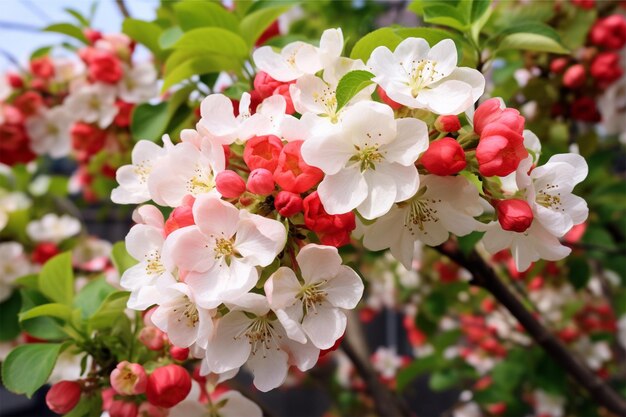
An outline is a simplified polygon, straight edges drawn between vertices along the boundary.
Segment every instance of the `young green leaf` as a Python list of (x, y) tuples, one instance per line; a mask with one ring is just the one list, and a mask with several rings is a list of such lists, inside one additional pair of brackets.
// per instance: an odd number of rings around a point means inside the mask
[(118, 291), (108, 295), (106, 299), (102, 303), (94, 315), (89, 320), (89, 326), (94, 330), (100, 330), (112, 327), (121, 314), (123, 316), (130, 293), (123, 291)]
[(17, 394), (24, 394), (30, 398), (38, 389), (46, 383), (55, 365), (58, 356), (63, 344), (41, 343), (36, 344), (28, 344), (19, 346), (10, 352), (3, 363), (2, 370), (2, 380), (4, 385), (8, 390)]
[(371, 80), (375, 75), (365, 70), (356, 70), (349, 72), (342, 77), (339, 82), (336, 89), (337, 111), (338, 111), (343, 107), (362, 90), (373, 83)]
[(261, 35), (279, 16), (288, 11), (291, 7), (291, 5), (286, 5), (282, 5), (273, 7), (269, 7), (257, 10), (247, 15), (241, 20), (240, 26), (240, 32), (248, 45), (253, 46)]
[(121, 276), (125, 271), (136, 264), (137, 264), (137, 260), (136, 260), (130, 255), (126, 249), (124, 241), (114, 243), (112, 251), (112, 261), (118, 272)]
[(19, 314), (19, 321), (26, 320), (38, 317), (52, 317), (60, 319), (64, 321), (69, 321), (72, 313), (72, 309), (68, 306), (63, 304), (55, 303), (50, 303), (37, 306)]
[(356, 42), (351, 52), (350, 57), (353, 59), (360, 59), (364, 62), (367, 62), (373, 50), (380, 46), (384, 46), (393, 51), (398, 44), (403, 40), (392, 28), (381, 28), (369, 33)]
[(21, 299), (18, 291), (14, 291), (12, 295), (7, 299), (0, 303), (0, 341), (9, 341), (14, 339), (19, 335), (20, 329), (17, 317), (20, 310)]
[(163, 54), (159, 44), (159, 39), (163, 31), (161, 27), (155, 23), (134, 19), (126, 18), (122, 25), (122, 32), (127, 35), (132, 39), (143, 45), (151, 51), (157, 57), (161, 58)]
[(70, 252), (66, 252), (57, 255), (45, 263), (39, 274), (38, 285), (41, 292), (51, 300), (62, 304), (71, 305), (74, 292), (74, 277)]
[(52, 24), (41, 30), (48, 32), (52, 32), (64, 34), (74, 38), (80, 41), (85, 44), (89, 43), (88, 42), (81, 28), (69, 23), (60, 23), (56, 24)]
[(182, 2), (174, 4), (174, 10), (181, 28), (185, 31), (198, 28), (217, 27), (222, 28), (237, 33), (239, 26), (239, 21), (235, 14), (229, 11), (220, 4), (208, 2)]
[(146, 139), (152, 141), (156, 141), (160, 139), (167, 126), (169, 120), (168, 111), (168, 106), (166, 102), (156, 104), (144, 103), (136, 106), (132, 113), (131, 132), (135, 141)]

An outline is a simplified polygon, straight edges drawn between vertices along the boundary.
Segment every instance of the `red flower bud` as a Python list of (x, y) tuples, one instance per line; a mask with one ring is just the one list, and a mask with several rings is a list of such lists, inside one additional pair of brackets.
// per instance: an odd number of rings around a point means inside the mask
[(80, 122), (76, 122), (71, 129), (72, 146), (75, 150), (83, 152), (89, 157), (100, 151), (104, 146), (106, 141), (107, 132), (93, 125)]
[(148, 402), (143, 402), (139, 407), (138, 413), (139, 417), (168, 417), (169, 413), (169, 410), (159, 407), (153, 405)]
[(83, 30), (83, 32), (89, 43), (93, 45), (97, 41), (101, 39), (102, 39), (102, 33), (98, 31), (91, 28), (87, 28)]
[(460, 144), (454, 139), (450, 137), (446, 137), (434, 141), (430, 144), (428, 149), (422, 155), (420, 159), (421, 164), (430, 172), (436, 175), (444, 176), (456, 174), (467, 166), (464, 152)]
[(24, 83), (22, 78), (19, 74), (12, 72), (10, 72), (5, 75), (10, 86), (15, 89), (24, 87)]
[(290, 217), (296, 214), (301, 212), (303, 208), (303, 201), (299, 194), (292, 193), (287, 191), (280, 191), (276, 196), (274, 202), (274, 206), (281, 216)]
[(434, 126), (438, 131), (443, 132), (455, 132), (459, 130), (461, 126), (458, 116), (454, 115), (439, 115), (435, 121)]
[(271, 25), (267, 27), (267, 28), (255, 42), (255, 46), (259, 46), (263, 45), (266, 41), (276, 36), (280, 35), (280, 30), (278, 20), (275, 20)]
[(30, 70), (35, 76), (40, 78), (46, 80), (54, 76), (55, 71), (53, 63), (49, 56), (43, 56), (42, 57), (36, 58), (30, 61)]
[(284, 190), (296, 193), (303, 193), (309, 190), (316, 185), (322, 180), (324, 174), (320, 169), (308, 165), (303, 159), (301, 155), (301, 147), (304, 142), (299, 140), (287, 143), (283, 148), (278, 159), (278, 165), (274, 173), (274, 179), (279, 186)]
[(254, 86), (254, 90), (258, 92), (259, 96), (263, 99), (268, 97), (272, 95), (275, 90), (283, 84), (283, 83), (272, 78), (270, 75), (263, 71), (261, 71), (256, 74), (253, 84)]
[(44, 264), (50, 259), (56, 255), (60, 253), (60, 251), (57, 245), (53, 243), (49, 242), (42, 242), (37, 244), (31, 256), (32, 261), (40, 265)]
[(144, 344), (147, 348), (151, 350), (156, 351), (163, 349), (165, 337), (165, 334), (159, 329), (153, 326), (145, 327), (140, 331), (138, 338), (142, 344)]
[(602, 19), (598, 19), (590, 31), (589, 38), (592, 43), (598, 46), (615, 50), (622, 48), (626, 43), (626, 18), (620, 14), (615, 14)]
[(67, 414), (77, 405), (80, 399), (82, 389), (79, 383), (75, 381), (70, 381), (64, 380), (53, 385), (46, 395), (46, 403), (49, 409), (58, 414)]
[(133, 402), (129, 402), (121, 400), (113, 400), (108, 410), (109, 416), (112, 417), (138, 417), (138, 406)]
[(185, 361), (188, 357), (190, 352), (189, 348), (183, 348), (172, 345), (170, 348), (169, 353), (170, 351), (170, 355), (174, 360), (181, 361)]
[(583, 86), (585, 82), (586, 78), (585, 67), (581, 64), (577, 64), (568, 68), (565, 72), (563, 78), (563, 85), (571, 89), (575, 89)]
[(123, 70), (119, 58), (111, 52), (98, 50), (90, 56), (90, 61), (88, 62), (89, 68), (89, 75), (92, 80), (110, 84), (115, 84), (120, 81), (123, 75)]
[(605, 52), (597, 55), (594, 59), (591, 65), (590, 70), (591, 75), (596, 79), (601, 87), (605, 87), (619, 79), (623, 74), (623, 70), (620, 66), (620, 56), (614, 52)]
[(31, 116), (36, 114), (43, 105), (43, 100), (42, 96), (38, 93), (34, 91), (28, 91), (16, 98), (14, 104), (24, 116)]
[(247, 185), (247, 189), (251, 192), (255, 194), (262, 195), (269, 195), (274, 191), (275, 187), (274, 179), (272, 173), (268, 170), (263, 168), (253, 169), (248, 178)]
[(601, 116), (597, 108), (596, 103), (594, 99), (590, 97), (585, 96), (577, 99), (572, 103), (571, 108), (571, 117), (576, 120), (591, 123), (595, 123), (601, 121)]
[(483, 129), (479, 143), (476, 150), (476, 158), (479, 164), (479, 171), (482, 176), (505, 176), (515, 171), (522, 160), (528, 156), (528, 152), (524, 146), (524, 140), (522, 135), (510, 129), (505, 125), (498, 123), (492, 123)]
[(526, 231), (531, 225), (534, 217), (531, 209), (529, 205), (525, 200), (517, 199), (510, 199), (499, 201), (496, 206), (497, 216), (502, 229), (520, 233)]
[(191, 389), (191, 378), (189, 374), (182, 366), (171, 364), (156, 369), (149, 377), (146, 393), (147, 398), (150, 403), (159, 407), (170, 408), (174, 406), (186, 398)]
[(164, 225), (164, 229), (166, 236), (168, 235), (177, 229), (195, 224), (192, 210), (195, 199), (193, 196), (189, 195), (184, 197), (182, 205), (174, 209), (167, 220)]
[(274, 90), (273, 95), (281, 95), (285, 99), (286, 105), (285, 114), (294, 114), (295, 110), (292, 98), (290, 94), (290, 83), (285, 83), (280, 86)]
[(216, 187), (218, 191), (223, 197), (230, 198), (236, 198), (245, 192), (246, 184), (244, 180), (235, 172), (231, 170), (225, 170), (218, 173), (215, 179), (216, 183)]
[(557, 58), (551, 61), (550, 66), (550, 71), (556, 74), (559, 74), (563, 72), (566, 68), (568, 64), (568, 58), (564, 58), (560, 57), (562, 58)]
[(278, 164), (278, 159), (283, 148), (282, 141), (277, 137), (273, 135), (269, 135), (265, 136), (256, 136), (248, 140), (246, 143), (244, 151), (243, 158), (247, 166), (252, 170), (259, 168), (263, 168), (273, 172), (276, 168)]
[(304, 215), (305, 225), (317, 234), (322, 244), (337, 247), (343, 246), (350, 243), (350, 234), (356, 227), (355, 216), (353, 212), (336, 215), (331, 215), (326, 212), (319, 198), (317, 190), (306, 197), (303, 201)]
[(116, 107), (118, 108), (118, 112), (114, 119), (114, 124), (120, 127), (127, 127), (130, 125), (132, 112), (135, 105), (132, 103), (128, 103), (121, 100), (116, 100)]
[(396, 110), (402, 107), (402, 104), (396, 102), (390, 98), (382, 87), (378, 86), (377, 89), (378, 94), (382, 101), (393, 109)]
[(482, 133), (486, 126), (495, 123), (503, 124), (513, 131), (522, 134), (524, 127), (525, 121), (524, 117), (520, 115), (519, 111), (509, 108), (502, 108), (500, 100), (497, 98), (492, 98), (484, 102), (477, 108), (473, 118), (474, 124), (474, 131), (478, 134), (482, 136)]

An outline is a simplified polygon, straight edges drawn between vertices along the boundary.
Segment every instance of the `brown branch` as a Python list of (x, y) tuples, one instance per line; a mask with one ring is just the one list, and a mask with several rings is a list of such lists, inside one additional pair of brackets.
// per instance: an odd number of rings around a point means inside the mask
[(596, 403), (618, 416), (626, 416), (626, 400), (622, 397), (608, 384), (592, 372), (586, 364), (574, 353), (568, 350), (561, 341), (557, 338), (531, 314), (479, 254), (474, 250), (468, 257), (458, 250), (452, 251), (440, 245), (437, 250), (468, 270), (472, 275), (471, 284), (484, 288), (492, 294), (503, 306), (507, 308), (532, 337), (548, 354), (558, 364), (586, 390)]
[(128, 9), (124, 1), (125, 0), (115, 0), (119, 10), (124, 17), (125, 18), (130, 18), (130, 14)]
[(393, 394), (386, 386), (381, 383), (377, 374), (366, 357), (364, 357), (362, 352), (359, 352), (352, 339), (361, 337), (360, 333), (349, 327), (346, 331), (346, 336), (340, 345), (342, 350), (348, 357), (352, 363), (356, 371), (364, 382), (367, 389), (373, 400), (376, 411), (376, 415), (380, 417), (407, 417), (411, 415), (409, 410), (401, 403), (400, 399)]

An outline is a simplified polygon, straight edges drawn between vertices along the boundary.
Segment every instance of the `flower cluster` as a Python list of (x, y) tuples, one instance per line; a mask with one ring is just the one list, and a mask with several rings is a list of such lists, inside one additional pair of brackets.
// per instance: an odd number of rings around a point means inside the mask
[(124, 153), (128, 151), (131, 143), (129, 129), (131, 113), (136, 104), (145, 102), (157, 95), (156, 70), (151, 62), (133, 63), (134, 43), (124, 34), (103, 34), (91, 29), (86, 29), (85, 34), (89, 43), (77, 51), (78, 59), (74, 57), (57, 58), (45, 55), (31, 59), (29, 71), (21, 74), (9, 73), (0, 78), (0, 131), (1, 143), (0, 162), (10, 165), (29, 162), (39, 155), (60, 158), (71, 156), (80, 164), (74, 178), (78, 189), (88, 189), (95, 176), (114, 176), (115, 169), (124, 162)]
[[(539, 258), (557, 260), (568, 254), (558, 239), (587, 216), (584, 201), (572, 195), (572, 187), (586, 176), (585, 160), (576, 155), (554, 156), (547, 165), (531, 169), (539, 153), (538, 139), (524, 128), (524, 118), (495, 99), (484, 102), (471, 118), (474, 104), (483, 93), (485, 82), (478, 70), (457, 66), (457, 50), (451, 39), (430, 47), (424, 39), (407, 38), (393, 52), (384, 46), (375, 49), (367, 63), (341, 56), (343, 41), (341, 29), (330, 29), (323, 34), (318, 47), (298, 41), (277, 52), (267, 45), (256, 50), (253, 57), (259, 70), (252, 93), (243, 93), (236, 113), (229, 98), (215, 93), (203, 99), (196, 129), (182, 130), (180, 142), (174, 143), (165, 135), (163, 146), (141, 140), (133, 150), (132, 163), (117, 170), (118, 187), (112, 193), (113, 202), (125, 204), (152, 202), (173, 209), (166, 219), (154, 205), (142, 205), (135, 213), (136, 224), (125, 238), (128, 251), (139, 263), (125, 272), (120, 283), (131, 292), (129, 307), (141, 310), (157, 305), (152, 320), (174, 345), (202, 359), (202, 374), (233, 375), (243, 364), (252, 370), (256, 387), (265, 391), (283, 384), (290, 365), (304, 371), (314, 366), (321, 351), (332, 348), (346, 330), (346, 310), (355, 308), (364, 288), (356, 272), (343, 264), (337, 248), (362, 235), (365, 247), (372, 250), (390, 249), (392, 254), (410, 269), (417, 241), (433, 246), (446, 242), (451, 234), (459, 236), (486, 230), (484, 245), (490, 252), (510, 246), (520, 271)], [(370, 75), (372, 83), (346, 97), (340, 85), (356, 71)], [(262, 98), (260, 103), (251, 106), (252, 97)]]

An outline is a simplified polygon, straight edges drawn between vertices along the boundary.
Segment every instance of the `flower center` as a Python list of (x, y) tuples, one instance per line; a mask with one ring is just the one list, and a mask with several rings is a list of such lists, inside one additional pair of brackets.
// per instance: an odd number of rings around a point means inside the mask
[(180, 311), (177, 321), (180, 322), (184, 320), (187, 326), (191, 328), (195, 327), (199, 320), (199, 314), (196, 306), (187, 296), (183, 296), (183, 300), (179, 306), (173, 310), (174, 314)]
[(191, 194), (195, 196), (202, 194), (207, 193), (213, 190), (215, 186), (214, 179), (212, 173), (201, 167), (197, 167), (194, 171), (195, 173), (187, 182), (187, 191)]
[(139, 180), (141, 184), (145, 184), (150, 173), (152, 169), (153, 168), (144, 161), (134, 166), (134, 172), (139, 178)]
[(241, 333), (235, 336), (235, 340), (243, 336), (247, 337), (248, 341), (251, 346), (251, 353), (254, 357), (259, 351), (265, 359), (266, 358), (268, 350), (272, 349), (281, 350), (277, 340), (283, 337), (277, 333), (267, 316), (255, 318)]
[(548, 194), (547, 191), (554, 190), (558, 189), (558, 185), (548, 184), (543, 190), (537, 193), (535, 200), (538, 204), (544, 207), (557, 210), (564, 211), (561, 207), (561, 193), (552, 194)]
[(303, 306), (305, 315), (310, 311), (316, 312), (316, 307), (322, 305), (322, 302), (326, 300), (327, 292), (322, 289), (327, 282), (328, 281), (324, 280), (313, 284), (303, 287), (297, 295), (297, 298), (301, 299)]
[(408, 84), (411, 88), (411, 92), (414, 97), (417, 97), (420, 91), (428, 85), (436, 81), (438, 75), (442, 75), (435, 69), (438, 62), (435, 61), (423, 59), (418, 61), (412, 61), (411, 65), (411, 69), (409, 73), (410, 80)]
[(234, 243), (232, 239), (220, 238), (216, 240), (214, 251), (215, 255), (215, 259), (219, 259), (221, 258), (228, 257), (234, 254), (235, 250), (234, 249)]
[(332, 122), (335, 123), (337, 122), (336, 110), (337, 106), (337, 101), (335, 91), (325, 86), (322, 91), (313, 93), (314, 102), (322, 105), (327, 116), (330, 117)]
[(146, 267), (145, 265), (146, 274), (151, 275), (160, 275), (165, 272), (165, 268), (161, 261), (160, 253), (156, 249), (152, 252), (146, 254)]
[(375, 170), (377, 163), (381, 162), (384, 158), (382, 154), (379, 150), (379, 145), (377, 143), (372, 146), (366, 146), (362, 148), (356, 145), (354, 145), (357, 152), (350, 160), (360, 164), (360, 168), (362, 172), (366, 170)]
[(439, 220), (438, 211), (432, 204), (442, 201), (428, 198), (423, 198), (424, 193), (426, 192), (426, 188), (423, 188), (409, 203), (409, 208), (406, 214), (404, 225), (409, 231), (411, 235), (415, 235), (414, 227), (417, 227), (421, 233), (426, 235), (429, 233), (425, 229), (425, 223), (430, 222), (437, 223)]

